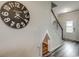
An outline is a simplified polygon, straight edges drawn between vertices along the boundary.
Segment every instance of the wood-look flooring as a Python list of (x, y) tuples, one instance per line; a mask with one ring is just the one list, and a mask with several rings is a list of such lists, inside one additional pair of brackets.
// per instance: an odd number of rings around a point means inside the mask
[(79, 57), (79, 43), (77, 42), (69, 41), (65, 40), (64, 43), (64, 45), (58, 49), (53, 53), (49, 56), (51, 57)]

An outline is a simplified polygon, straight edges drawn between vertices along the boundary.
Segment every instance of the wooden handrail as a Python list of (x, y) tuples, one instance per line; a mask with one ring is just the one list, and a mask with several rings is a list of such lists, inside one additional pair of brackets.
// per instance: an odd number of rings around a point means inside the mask
[(53, 11), (53, 9), (51, 9), (51, 11), (56, 20), (62, 31), (62, 41), (63, 39), (63, 28), (62, 27), (55, 14)]

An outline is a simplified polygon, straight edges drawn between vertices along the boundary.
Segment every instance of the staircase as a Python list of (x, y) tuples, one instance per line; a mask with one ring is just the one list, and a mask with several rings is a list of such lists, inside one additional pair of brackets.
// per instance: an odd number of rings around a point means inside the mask
[(56, 16), (53, 10), (53, 8), (57, 6), (57, 5), (52, 2), (51, 5), (51, 11), (53, 15), (54, 16), (56, 21), (57, 21), (57, 23), (61, 29), (62, 30), (61, 34), (62, 32), (62, 41), (63, 39), (63, 29), (61, 25)]

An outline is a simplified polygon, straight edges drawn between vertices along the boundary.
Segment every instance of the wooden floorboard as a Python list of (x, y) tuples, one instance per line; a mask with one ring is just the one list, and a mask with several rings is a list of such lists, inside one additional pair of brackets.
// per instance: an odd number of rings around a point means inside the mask
[(64, 45), (58, 49), (53, 53), (49, 56), (52, 57), (79, 57), (79, 43), (74, 41), (72, 41), (68, 40), (70, 41), (66, 40), (64, 41)]

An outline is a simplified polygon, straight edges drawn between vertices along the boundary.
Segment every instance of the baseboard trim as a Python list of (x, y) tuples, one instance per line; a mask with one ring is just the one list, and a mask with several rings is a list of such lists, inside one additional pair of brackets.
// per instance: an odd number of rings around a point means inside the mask
[(75, 40), (71, 40), (71, 39), (64, 38), (65, 41), (70, 41), (74, 42), (79, 43), (79, 41)]

